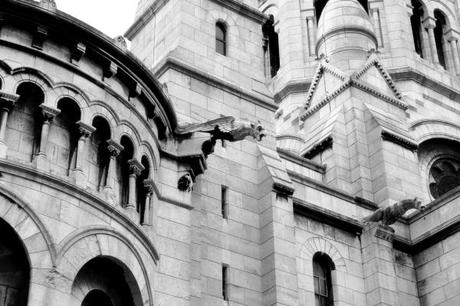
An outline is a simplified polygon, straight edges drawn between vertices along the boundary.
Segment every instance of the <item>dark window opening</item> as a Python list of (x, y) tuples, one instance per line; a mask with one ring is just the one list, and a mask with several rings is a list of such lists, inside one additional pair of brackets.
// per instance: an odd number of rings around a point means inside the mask
[(419, 54), (422, 58), (424, 57), (423, 53), (422, 32), (423, 28), (422, 27), (422, 21), (424, 14), (423, 7), (419, 0), (412, 0), (411, 5), (412, 3), (413, 9), (413, 13), (410, 20), (411, 22), (412, 31), (414, 43), (415, 50), (417, 54)]
[[(317, 22), (319, 21), (321, 14), (329, 0), (315, 0), (314, 3), (316, 18)], [(368, 0), (358, 0), (358, 1), (363, 7), (367, 13), (369, 13), (368, 4)]]
[(146, 206), (149, 203), (146, 203), (147, 197), (147, 191), (145, 186), (144, 183), (149, 177), (150, 173), (150, 166), (148, 160), (146, 156), (142, 156), (141, 163), (144, 168), (141, 173), (137, 178), (136, 182), (137, 194), (137, 203), (136, 207), (138, 214), (139, 212), (140, 220), (140, 224), (144, 224), (145, 217)]
[(92, 126), (96, 129), (91, 138), (91, 148), (92, 146), (91, 162), (96, 164), (97, 168), (97, 186), (100, 191), (107, 184), (107, 180), (108, 168), (110, 160), (110, 154), (108, 148), (107, 140), (109, 140), (111, 136), (110, 126), (104, 118), (98, 116), (93, 119)]
[(434, 16), (436, 20), (436, 27), (434, 28), (435, 42), (439, 61), (440, 65), (444, 67), (444, 69), (447, 69), (446, 63), (445, 50), (444, 33), (446, 25), (446, 20), (444, 14), (440, 11), (435, 9)]
[(450, 158), (441, 158), (434, 162), (430, 170), (430, 192), (435, 199), (460, 186), (460, 161)]
[(313, 258), (313, 276), (314, 280), (315, 302), (316, 306), (333, 306), (333, 293), (332, 286), (331, 271), (334, 270), (334, 265), (332, 261), (329, 256), (323, 253), (316, 253)]
[(274, 27), (274, 16), (270, 15), (269, 19), (265, 22), (262, 28), (264, 40), (264, 53), (267, 54), (268, 52), (268, 59), (270, 66), (270, 74), (273, 78), (277, 73), (280, 67), (279, 43), (278, 35)]
[[(64, 98), (59, 101), (57, 106), (61, 111), (53, 121), (54, 126), (52, 126), (60, 132), (56, 133), (64, 136), (57, 139), (50, 137), (49, 142), (49, 147), (58, 150), (61, 156), (66, 156), (68, 161), (62, 161), (66, 163), (59, 166), (65, 166), (66, 171), (65, 175), (69, 175), (69, 172), (76, 167), (77, 149), (80, 134), (77, 123), (80, 119), (81, 116), (79, 107), (74, 101), (68, 98)], [(59, 159), (56, 163), (60, 164)]]
[(130, 171), (129, 162), (127, 162), (133, 158), (134, 151), (134, 147), (131, 140), (126, 136), (122, 136), (120, 143), (124, 148), (118, 157), (118, 175), (119, 187), (120, 201), (122, 205), (127, 205), (129, 201), (129, 181)]
[(222, 216), (224, 219), (228, 219), (228, 187), (224, 186), (222, 186), (221, 189), (221, 210)]
[(227, 52), (227, 38), (226, 27), (223, 23), (219, 22), (217, 23), (216, 24), (216, 52), (225, 56), (226, 56)]
[(229, 300), (228, 293), (228, 266), (226, 265), (222, 265), (222, 294), (223, 300), (227, 301)]

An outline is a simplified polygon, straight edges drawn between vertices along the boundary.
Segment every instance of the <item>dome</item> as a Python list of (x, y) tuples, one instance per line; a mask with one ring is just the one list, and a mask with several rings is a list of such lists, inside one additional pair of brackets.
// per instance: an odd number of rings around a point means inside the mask
[(316, 49), (318, 56), (323, 54), (329, 57), (332, 62), (336, 58), (354, 60), (362, 58), (363, 56), (367, 58), (367, 52), (377, 48), (377, 40), (373, 26), (368, 15), (360, 3), (356, 0), (330, 0), (326, 5), (322, 13), (318, 23), (317, 38), (317, 45)]

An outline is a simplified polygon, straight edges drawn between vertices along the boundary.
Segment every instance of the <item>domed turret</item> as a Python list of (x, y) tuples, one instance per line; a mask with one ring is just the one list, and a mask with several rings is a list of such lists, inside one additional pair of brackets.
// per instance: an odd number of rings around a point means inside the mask
[(329, 58), (331, 63), (344, 70), (353, 70), (357, 68), (367, 59), (368, 51), (377, 48), (377, 40), (373, 26), (368, 15), (360, 3), (356, 0), (330, 0), (325, 7), (320, 18), (318, 25), (316, 50), (318, 55), (325, 55)]

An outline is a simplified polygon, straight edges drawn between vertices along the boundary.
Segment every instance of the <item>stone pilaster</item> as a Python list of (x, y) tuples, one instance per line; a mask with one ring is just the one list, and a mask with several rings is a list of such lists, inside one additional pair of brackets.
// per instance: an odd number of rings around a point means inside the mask
[(78, 121), (77, 124), (79, 127), (80, 136), (78, 142), (76, 156), (75, 168), (72, 171), (76, 184), (81, 187), (86, 187), (87, 179), (86, 175), (83, 170), (85, 167), (86, 157), (88, 153), (86, 144), (87, 140), (90, 136), (95, 130), (95, 128), (91, 126), (80, 121)]
[(48, 106), (44, 104), (41, 104), (40, 107), (42, 111), (43, 121), (40, 138), (39, 150), (37, 154), (34, 158), (34, 162), (36, 167), (41, 170), (46, 171), (49, 169), (49, 163), (46, 157), (46, 150), (48, 143), (48, 139), (50, 128), (52, 121), (61, 111), (58, 109)]
[(5, 158), (7, 154), (7, 150), (8, 148), (5, 141), (6, 131), (7, 127), (8, 115), (10, 111), (14, 106), (15, 102), (19, 99), (19, 95), (4, 92), (0, 92), (0, 109), (1, 113), (0, 118), (0, 158)]
[(375, 223), (373, 223), (365, 227), (361, 240), (362, 242), (362, 249), (364, 278), (366, 297), (366, 305), (371, 306), (398, 305), (398, 299), (397, 278), (394, 263), (393, 243), (394, 235), (394, 230), (389, 227), (385, 227)]

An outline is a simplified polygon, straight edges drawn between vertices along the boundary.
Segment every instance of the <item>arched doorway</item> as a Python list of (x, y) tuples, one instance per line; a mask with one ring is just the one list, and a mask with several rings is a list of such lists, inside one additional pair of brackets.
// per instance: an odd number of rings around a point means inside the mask
[(2, 234), (0, 236), (0, 306), (23, 306), (27, 305), (30, 277), (30, 267), (28, 258), (22, 242), (12, 227), (4, 221), (0, 219), (0, 230)]
[(81, 301), (81, 306), (138, 306), (142, 305), (141, 294), (134, 277), (127, 267), (122, 263), (113, 258), (104, 256), (99, 256), (90, 260), (81, 268), (76, 277), (72, 286), (72, 294), (77, 300)]

